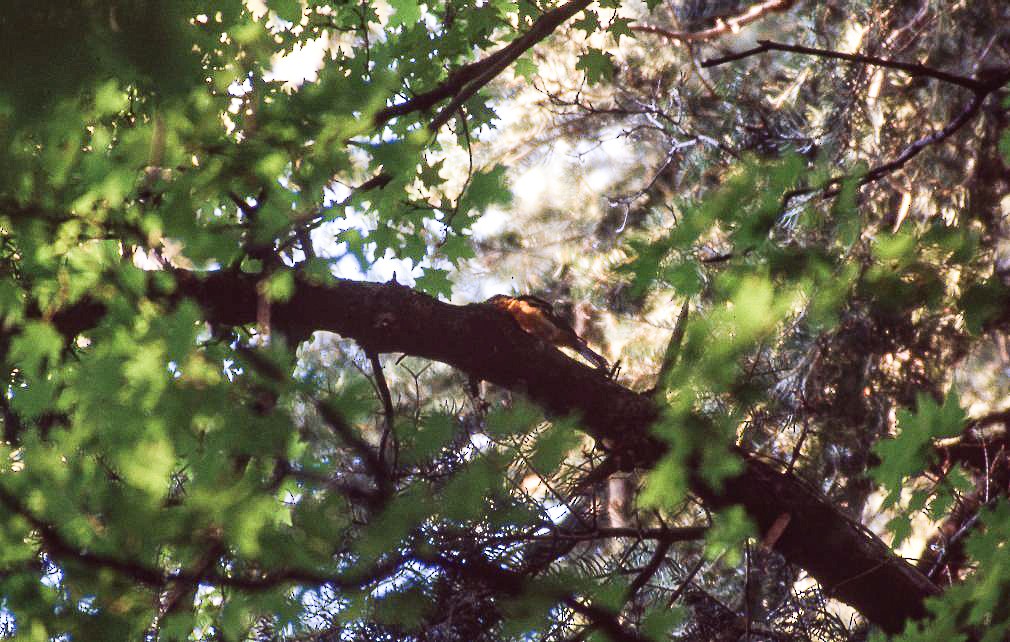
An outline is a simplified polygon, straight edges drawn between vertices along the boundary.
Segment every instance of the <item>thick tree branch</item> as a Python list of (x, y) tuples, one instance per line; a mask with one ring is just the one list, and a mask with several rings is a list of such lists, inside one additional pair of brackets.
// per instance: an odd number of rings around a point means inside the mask
[(869, 620), (890, 633), (901, 631), (906, 620), (925, 617), (924, 598), (939, 594), (939, 589), (918, 570), (890, 550), (888, 546), (858, 522), (852, 520), (824, 499), (818, 491), (791, 474), (782, 471), (778, 465), (763, 461), (752, 455), (744, 455), (746, 468), (743, 473), (727, 481), (720, 493), (695, 481), (693, 487), (709, 506), (716, 508), (732, 504), (742, 504), (762, 532), (768, 532), (785, 512), (791, 516), (790, 522), (773, 547), (791, 562), (805, 569), (820, 582), (827, 594), (853, 606)]
[[(651, 395), (634, 393), (523, 331), (506, 315), (485, 304), (457, 306), (441, 302), (396, 283), (379, 284), (336, 279), (326, 285), (298, 279), (293, 296), (286, 302), (274, 303), (273, 328), (294, 338), (306, 338), (313, 330), (328, 330), (353, 339), (374, 352), (402, 352), (446, 363), (479, 378), (522, 392), (554, 414), (577, 414), (585, 431), (610, 447), (625, 468), (654, 466), (667, 450), (666, 444), (650, 433), (661, 412)], [(789, 560), (805, 569), (831, 593), (889, 632), (899, 631), (907, 619), (925, 617), (924, 598), (938, 594), (936, 586), (865, 529), (832, 506), (817, 491), (778, 466), (740, 451), (745, 470), (718, 490), (709, 487), (696, 475), (691, 488), (713, 507), (742, 504), (764, 533), (786, 512), (791, 520), (774, 547)], [(212, 324), (241, 325), (256, 323), (256, 276), (220, 272), (202, 276), (179, 272), (176, 296), (191, 297), (201, 304)], [(57, 319), (64, 326), (82, 329), (85, 319), (68, 311)], [(95, 307), (85, 307), (82, 314), (90, 317)]]
[[(453, 306), (395, 283), (375, 283), (336, 279), (325, 285), (298, 280), (294, 295), (286, 302), (274, 302), (271, 316), (275, 330), (300, 341), (316, 330), (326, 330), (357, 340), (365, 349), (380, 353), (400, 352), (447, 363), (476, 377), (516, 390), (525, 390), (535, 400), (557, 414), (582, 414), (587, 428), (598, 439), (610, 439), (630, 446), (629, 433), (642, 436), (639, 447), (647, 451), (656, 445), (646, 429), (657, 418), (657, 409), (651, 401), (630, 391), (522, 331), (511, 318), (486, 305)], [(177, 296), (190, 296), (202, 305), (211, 323), (234, 326), (255, 322), (256, 277), (234, 273), (216, 273), (201, 277), (191, 273), (179, 272)]]

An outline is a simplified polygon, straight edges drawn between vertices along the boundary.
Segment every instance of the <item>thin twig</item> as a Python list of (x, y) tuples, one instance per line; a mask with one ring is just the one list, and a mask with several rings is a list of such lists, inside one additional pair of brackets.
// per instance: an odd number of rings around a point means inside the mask
[(800, 188), (786, 192), (782, 198), (782, 206), (784, 210), (795, 197), (822, 191), (821, 198), (829, 198), (839, 194), (845, 181), (855, 179), (860, 186), (873, 182), (902, 167), (929, 146), (939, 143), (951, 136), (973, 118), (980, 110), (987, 93), (976, 92), (971, 100), (957, 117), (939, 131), (920, 138), (908, 146), (894, 159), (875, 167), (858, 177), (844, 175), (829, 179), (817, 187)]
[(689, 302), (685, 300), (680, 311), (670, 340), (668, 343), (660, 369), (655, 390), (658, 391), (666, 388), (665, 380), (675, 365), (679, 355), (681, 345), (685, 334), (689, 308)]
[[(436, 554), (429, 557), (426, 561), (479, 581), (501, 593), (514, 596), (519, 596), (526, 592), (528, 580), (520, 574), (491, 563), (479, 556), (470, 556), (464, 559), (456, 559), (443, 554)], [(573, 593), (563, 588), (544, 584), (535, 587), (589, 620), (589, 626), (604, 632), (610, 639), (619, 642), (643, 642), (648, 639), (625, 627), (614, 613), (608, 609), (589, 603), (584, 603)]]
[(649, 561), (629, 586), (625, 594), (625, 602), (629, 601), (634, 598), (638, 592), (656, 573), (659, 569), (673, 543), (673, 540), (661, 540), (657, 545), (655, 550)]
[(452, 232), (450, 228), (455, 218), (458, 214), (466, 192), (473, 178), (474, 168), (474, 162), (472, 144), (470, 134), (469, 125), (466, 120), (465, 113), (462, 105), (459, 109), (459, 123), (462, 128), (464, 134), (468, 159), (468, 167), (467, 174), (458, 196), (454, 207), (443, 222), (446, 229), (446, 237), (439, 243), (439, 247), (447, 243)]
[(736, 33), (744, 26), (756, 21), (770, 13), (788, 10), (794, 4), (796, 0), (767, 0), (750, 7), (739, 15), (723, 20), (718, 20), (715, 26), (704, 30), (692, 32), (677, 32), (650, 25), (631, 25), (630, 30), (635, 31), (660, 35), (672, 41), (688, 43), (711, 40), (730, 33)]
[(667, 602), (667, 608), (671, 607), (680, 597), (693, 580), (704, 564), (706, 558), (702, 557), (679, 586), (671, 595)]
[(792, 190), (784, 194), (782, 200), (783, 210), (787, 209), (790, 201), (796, 197), (822, 191), (821, 198), (829, 198), (840, 193), (842, 183), (855, 178), (860, 186), (873, 182), (903, 166), (927, 147), (939, 143), (951, 136), (973, 118), (979, 111), (986, 97), (1010, 81), (1010, 71), (1004, 71), (984, 80), (973, 79), (914, 63), (907, 63), (873, 56), (846, 53), (830, 50), (759, 40), (759, 46), (745, 51), (718, 58), (707, 60), (702, 63), (702, 67), (712, 67), (770, 51), (783, 51), (847, 61), (851, 63), (873, 65), (898, 70), (915, 77), (927, 77), (951, 83), (972, 90), (973, 97), (961, 112), (941, 130), (920, 138), (907, 147), (894, 159), (873, 168), (861, 176), (839, 176), (828, 180), (816, 187)]
[(408, 560), (402, 554), (396, 554), (369, 568), (341, 576), (321, 573), (309, 569), (289, 568), (262, 570), (252, 574), (226, 574), (212, 566), (196, 572), (190, 570), (168, 571), (136, 560), (77, 546), (64, 536), (56, 525), (34, 514), (15, 494), (0, 486), (0, 503), (8, 510), (22, 517), (35, 532), (45, 546), (47, 555), (56, 558), (71, 558), (89, 567), (106, 569), (120, 574), (150, 588), (161, 589), (170, 584), (194, 586), (203, 583), (249, 591), (262, 591), (284, 584), (317, 585), (326, 584), (349, 589), (371, 584), (387, 577)]
[(843, 60), (851, 63), (878, 66), (901, 71), (913, 77), (927, 77), (951, 83), (975, 91), (986, 91), (986, 84), (978, 80), (946, 72), (920, 64), (901, 62), (875, 56), (841, 52), (832, 50), (782, 43), (766, 40), (758, 40), (759, 45), (754, 48), (722, 57), (706, 60), (701, 63), (702, 67), (713, 67), (770, 51), (779, 51), (797, 53), (825, 58)]
[(604, 539), (634, 538), (641, 540), (652, 540), (663, 543), (670, 544), (689, 541), (695, 541), (703, 538), (708, 530), (707, 526), (692, 526), (672, 528), (650, 528), (642, 529), (631, 527), (589, 527), (585, 530), (572, 531), (556, 530), (550, 534), (538, 535), (513, 535), (488, 538), (488, 543), (505, 543), (517, 541), (553, 541), (557, 540), (572, 541), (590, 541)]
[(377, 352), (369, 349), (364, 350), (371, 363), (374, 381), (383, 405), (383, 421), (384, 425), (378, 453), (380, 462), (385, 470), (385, 457), (389, 440), (392, 436), (393, 444), (393, 469), (395, 470), (398, 458), (398, 442), (394, 428), (394, 409), (389, 389), (382, 370), (382, 366)]
[[(392, 495), (392, 488), (385, 464), (373, 447), (358, 434), (333, 404), (325, 400), (313, 398), (311, 402), (325, 423), (360, 459), (376, 484), (378, 495), (371, 498), (377, 505)], [(240, 346), (238, 351), (260, 375), (279, 383), (287, 381), (285, 375), (265, 357), (255, 350)]]

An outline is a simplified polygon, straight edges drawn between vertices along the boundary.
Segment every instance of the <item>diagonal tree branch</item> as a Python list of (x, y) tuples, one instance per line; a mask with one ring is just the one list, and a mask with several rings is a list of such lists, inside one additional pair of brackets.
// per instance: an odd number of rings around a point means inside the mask
[[(651, 426), (660, 418), (660, 408), (652, 396), (631, 391), (521, 330), (510, 318), (483, 304), (459, 306), (444, 303), (396, 283), (371, 283), (337, 279), (325, 284), (298, 279), (291, 299), (274, 304), (273, 328), (296, 339), (307, 337), (314, 330), (328, 330), (353, 339), (377, 352), (401, 352), (447, 363), (469, 374), (523, 393), (552, 413), (579, 415), (581, 427), (599, 441), (607, 443), (623, 468), (651, 468), (669, 450), (666, 443), (651, 434)], [(886, 545), (823, 498), (819, 492), (777, 465), (739, 450), (744, 470), (714, 490), (696, 470), (691, 480), (692, 489), (712, 508), (741, 503), (762, 532), (768, 532), (784, 513), (790, 515), (789, 525), (773, 546), (791, 562), (803, 567), (831, 593), (889, 632), (901, 631), (906, 620), (925, 617), (924, 599), (939, 593), (937, 587), (915, 568), (892, 553)], [(225, 325), (246, 325), (256, 322), (256, 276), (221, 272), (204, 275), (178, 272), (176, 298), (188, 297), (201, 304), (210, 323)], [(70, 309), (53, 317), (57, 327), (81, 331), (99, 320), (102, 306), (84, 305), (79, 314)]]
[(923, 136), (910, 144), (895, 158), (872, 168), (864, 174), (857, 176), (840, 176), (829, 179), (817, 186), (795, 189), (784, 194), (782, 200), (783, 208), (787, 207), (793, 198), (821, 191), (824, 199), (840, 194), (842, 182), (855, 178), (860, 186), (873, 182), (899, 169), (928, 147), (946, 140), (974, 118), (979, 112), (986, 98), (1010, 82), (1010, 68), (991, 73), (983, 78), (971, 78), (951, 73), (916, 63), (907, 63), (868, 55), (847, 53), (824, 49), (759, 40), (755, 48), (702, 62), (702, 67), (712, 67), (771, 51), (784, 51), (898, 70), (913, 77), (926, 77), (950, 83), (971, 90), (972, 98), (959, 113), (940, 130)]
[(560, 25), (590, 5), (592, 0), (571, 0), (565, 4), (547, 12), (537, 19), (529, 30), (501, 49), (480, 60), (463, 66), (451, 73), (444, 82), (432, 89), (414, 96), (406, 101), (389, 106), (377, 112), (373, 118), (373, 124), (379, 126), (397, 117), (418, 111), (427, 111), (442, 101), (452, 98), (452, 102), (429, 124), (429, 130), (436, 131), (447, 121), (459, 106), (524, 53), (549, 35)]
[(783, 208), (787, 207), (791, 200), (803, 195), (823, 191), (821, 198), (830, 198), (840, 193), (842, 184), (847, 180), (855, 179), (860, 186), (873, 182), (901, 168), (928, 147), (946, 140), (974, 118), (980, 110), (988, 93), (975, 93), (960, 113), (940, 130), (926, 135), (909, 144), (900, 154), (891, 160), (874, 167), (862, 175), (852, 176), (845, 175), (833, 177), (814, 187), (799, 188), (786, 192), (782, 198)]
[[(434, 88), (378, 111), (373, 118), (373, 125), (378, 127), (397, 117), (420, 111), (430, 110), (443, 101), (452, 100), (438, 112), (426, 126), (433, 134), (446, 124), (473, 95), (492, 80), (523, 54), (548, 36), (563, 23), (587, 7), (593, 0), (572, 0), (567, 3), (543, 14), (528, 31), (504, 47), (480, 60), (467, 64), (452, 72), (446, 80)], [(384, 188), (391, 180), (391, 176), (383, 171), (353, 189), (348, 197), (339, 203), (317, 207), (291, 221), (291, 233), (286, 240), (281, 242), (278, 251), (284, 250), (326, 220), (324, 216), (325, 211), (342, 207), (350, 203), (355, 196), (372, 190)], [(242, 200), (232, 196), (236, 203)]]
[(928, 77), (947, 82), (975, 91), (991, 91), (985, 82), (915, 63), (901, 62), (869, 55), (842, 52), (831, 50), (776, 42), (768, 40), (758, 40), (759, 45), (754, 48), (722, 57), (702, 61), (702, 67), (713, 67), (770, 51), (779, 51), (797, 53), (831, 59), (843, 60), (852, 63), (877, 66), (901, 71), (913, 77)]
[(690, 43), (711, 40), (732, 33), (736, 33), (743, 27), (758, 20), (770, 13), (787, 11), (795, 4), (795, 0), (765, 0), (749, 7), (746, 11), (724, 20), (720, 19), (714, 27), (693, 32), (673, 31), (656, 26), (635, 24), (629, 27), (633, 31), (655, 34), (676, 42)]

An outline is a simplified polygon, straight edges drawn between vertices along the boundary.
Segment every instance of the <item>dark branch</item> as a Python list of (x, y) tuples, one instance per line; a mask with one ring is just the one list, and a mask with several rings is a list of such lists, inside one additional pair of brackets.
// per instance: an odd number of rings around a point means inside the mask
[(986, 90), (987, 84), (978, 80), (961, 76), (915, 63), (908, 63), (867, 55), (845, 53), (831, 50), (781, 43), (765, 40), (758, 40), (759, 46), (742, 52), (703, 61), (702, 67), (713, 67), (770, 51), (779, 51), (797, 53), (825, 58), (843, 60), (851, 63), (877, 66), (901, 71), (913, 77), (927, 77), (951, 83), (977, 92)]
[(37, 534), (47, 554), (54, 560), (69, 559), (86, 566), (111, 570), (152, 589), (161, 590), (168, 586), (196, 586), (202, 582), (249, 591), (262, 591), (286, 584), (296, 584), (316, 586), (325, 584), (348, 589), (370, 585), (387, 577), (408, 560), (395, 555), (372, 567), (356, 572), (329, 575), (306, 569), (286, 568), (256, 572), (249, 575), (226, 575), (208, 563), (198, 571), (168, 571), (116, 555), (93, 551), (78, 547), (62, 534), (57, 526), (34, 514), (15, 494), (0, 486), (0, 503), (9, 511), (23, 518)]
[[(379, 447), (379, 458), (380, 464), (385, 465), (385, 457), (388, 445), (389, 439), (393, 439), (395, 444), (396, 436), (394, 432), (394, 409), (389, 389), (382, 370), (381, 362), (377, 353), (371, 350), (365, 350), (371, 364), (377, 390), (383, 405), (383, 431)], [(397, 467), (395, 456), (393, 462), (393, 468)]]
[(908, 63), (867, 55), (846, 53), (830, 50), (759, 40), (759, 46), (745, 51), (704, 61), (702, 67), (713, 67), (770, 51), (782, 51), (840, 60), (856, 64), (863, 64), (898, 70), (914, 77), (927, 77), (957, 85), (973, 92), (972, 98), (961, 112), (941, 130), (922, 137), (905, 148), (896, 158), (873, 168), (858, 177), (842, 176), (829, 179), (817, 187), (803, 188), (789, 191), (782, 196), (783, 210), (794, 198), (807, 194), (823, 191), (822, 198), (829, 198), (840, 193), (842, 184), (847, 180), (856, 179), (861, 186), (876, 181), (902, 167), (926, 148), (946, 140), (976, 116), (986, 97), (1010, 81), (1010, 70), (1003, 70), (981, 79), (970, 78), (914, 63)]
[(675, 324), (673, 332), (667, 346), (662, 364), (661, 364), (655, 389), (658, 392), (663, 390), (667, 387), (666, 379), (675, 365), (679, 355), (681, 345), (685, 334), (689, 309), (689, 302), (685, 301), (682, 306)]
[[(307, 337), (313, 330), (327, 330), (352, 338), (378, 352), (399, 352), (444, 362), (475, 377), (524, 393), (553, 414), (581, 416), (580, 427), (608, 447), (621, 468), (650, 468), (664, 456), (669, 446), (650, 432), (661, 410), (651, 395), (633, 392), (521, 330), (508, 316), (485, 304), (454, 306), (394, 283), (381, 284), (335, 279), (324, 285), (297, 277), (294, 294), (288, 301), (275, 303), (272, 317), (275, 330), (293, 337)], [(691, 480), (692, 489), (712, 507), (741, 504), (764, 533), (785, 513), (791, 514), (790, 523), (775, 544), (775, 549), (819, 580), (826, 589), (887, 631), (900, 631), (907, 619), (925, 617), (924, 599), (939, 591), (924, 575), (890, 551), (884, 543), (832, 506), (818, 491), (773, 464), (736, 449), (743, 462), (743, 471), (714, 490), (696, 469)], [(203, 275), (178, 271), (176, 297), (189, 297), (200, 303), (212, 324), (237, 326), (256, 323), (256, 276), (221, 272)], [(377, 455), (369, 447), (366, 464), (377, 473)], [(704, 430), (705, 422), (699, 421), (681, 430)], [(334, 420), (353, 441), (351, 429)], [(76, 328), (84, 320), (69, 312)]]
[(717, 24), (710, 28), (692, 32), (672, 31), (663, 28), (650, 25), (631, 25), (630, 29), (634, 31), (659, 35), (671, 41), (689, 43), (711, 40), (727, 34), (736, 33), (740, 28), (758, 20), (770, 13), (786, 11), (794, 4), (796, 0), (766, 0), (750, 7), (742, 13), (725, 20), (719, 20)]
[(489, 538), (487, 542), (493, 544), (518, 541), (548, 541), (591, 541), (612, 538), (631, 538), (641, 540), (653, 540), (670, 544), (688, 541), (695, 541), (704, 538), (708, 528), (703, 526), (691, 526), (672, 528), (647, 528), (641, 529), (629, 527), (602, 527), (589, 530), (559, 530), (554, 533), (543, 535), (528, 535), (524, 534)]
[(466, 100), (524, 53), (549, 35), (561, 24), (587, 7), (592, 0), (573, 0), (543, 14), (526, 33), (514, 40), (508, 45), (483, 59), (463, 66), (450, 74), (446, 81), (431, 90), (418, 94), (403, 102), (385, 108), (376, 113), (373, 119), (374, 125), (379, 126), (394, 118), (414, 112), (428, 110), (444, 100), (452, 98), (452, 102), (429, 124), (429, 131), (437, 131)]
[(648, 583), (659, 569), (673, 543), (672, 541), (660, 541), (657, 545), (655, 550), (649, 561), (629, 586), (625, 595), (625, 600), (628, 601), (634, 598), (637, 593)]
[(918, 139), (905, 148), (896, 158), (875, 167), (858, 177), (842, 176), (831, 178), (817, 187), (796, 189), (785, 193), (782, 198), (783, 208), (788, 207), (789, 202), (794, 198), (823, 190), (822, 198), (829, 198), (840, 193), (842, 184), (847, 180), (855, 178), (860, 186), (874, 182), (886, 175), (901, 168), (925, 149), (950, 137), (971, 120), (980, 110), (987, 93), (975, 93), (972, 99), (960, 113), (941, 130)]
[[(375, 482), (378, 492), (371, 500), (375, 507), (392, 494), (392, 487), (387, 468), (376, 450), (358, 434), (354, 428), (348, 424), (342, 414), (327, 400), (312, 399), (312, 403), (325, 423), (359, 458)], [(240, 347), (239, 352), (245, 357), (256, 372), (278, 384), (283, 384), (288, 380), (287, 375), (279, 370), (276, 366), (258, 352), (250, 348)]]
[[(507, 595), (520, 596), (531, 586), (531, 582), (525, 576), (491, 563), (482, 558), (472, 557), (462, 560), (457, 560), (444, 555), (438, 555), (431, 558), (431, 562), (445, 569), (449, 569), (494, 588), (496, 592)], [(548, 595), (589, 620), (590, 626), (606, 633), (609, 639), (619, 642), (647, 642), (648, 638), (643, 637), (623, 626), (613, 612), (591, 603), (583, 603), (571, 592), (545, 582), (535, 584), (536, 589)]]

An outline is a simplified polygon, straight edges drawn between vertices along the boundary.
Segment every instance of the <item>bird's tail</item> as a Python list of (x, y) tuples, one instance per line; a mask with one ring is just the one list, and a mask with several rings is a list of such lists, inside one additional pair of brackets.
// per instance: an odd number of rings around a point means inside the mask
[(593, 351), (584, 343), (581, 341), (577, 349), (579, 354), (594, 364), (596, 367), (605, 372), (609, 372), (611, 367), (605, 358)]

